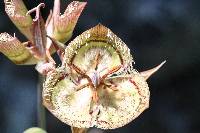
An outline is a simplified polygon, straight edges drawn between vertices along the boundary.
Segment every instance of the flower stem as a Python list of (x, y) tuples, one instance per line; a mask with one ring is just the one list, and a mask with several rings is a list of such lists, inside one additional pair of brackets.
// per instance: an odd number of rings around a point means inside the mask
[(37, 123), (39, 127), (45, 130), (46, 128), (46, 116), (45, 109), (42, 103), (42, 92), (43, 86), (44, 76), (43, 76), (39, 74), (38, 77), (37, 92), (38, 93), (37, 96), (37, 117), (38, 123)]

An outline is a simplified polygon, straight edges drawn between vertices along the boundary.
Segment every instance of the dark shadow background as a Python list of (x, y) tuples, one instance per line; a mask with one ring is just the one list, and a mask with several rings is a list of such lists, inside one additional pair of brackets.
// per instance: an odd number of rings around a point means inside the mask
[[(154, 75), (148, 81), (151, 93), (150, 108), (131, 123), (119, 129), (103, 131), (101, 130), (94, 130), (90, 132), (121, 133), (185, 133), (200, 133), (200, 102), (199, 97), (200, 93), (200, 89), (199, 85), (200, 81), (200, 21), (200, 0), (103, 0), (88, 0), (88, 3), (76, 26), (73, 38), (80, 34), (84, 31), (100, 23), (108, 27), (126, 43), (130, 48), (136, 62), (135, 67), (139, 72), (155, 66), (165, 60), (168, 62)], [(0, 133), (21, 133), (26, 129), (33, 126), (37, 126), (37, 72), (34, 70), (34, 66), (17, 66), (8, 60), (4, 55), (0, 54)], [(3, 0), (0, 1), (0, 32), (7, 32), (11, 34), (16, 33), (17, 37), (24, 41), (24, 37), (19, 32), (8, 18), (4, 11)], [(70, 132), (70, 127), (62, 123), (47, 111), (47, 129), (48, 133), (66, 133)], [(46, 0), (46, 9), (43, 9), (43, 15), (46, 17), (53, 4), (53, 0)], [(42, 0), (24, 0), (29, 9), (37, 5)], [(64, 9), (70, 1), (65, 0), (65, 4), (62, 4)]]

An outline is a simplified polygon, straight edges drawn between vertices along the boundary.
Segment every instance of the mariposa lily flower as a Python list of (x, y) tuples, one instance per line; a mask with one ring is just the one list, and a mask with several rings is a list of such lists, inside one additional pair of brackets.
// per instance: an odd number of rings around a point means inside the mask
[[(29, 41), (21, 43), (17, 38), (12, 36), (7, 33), (0, 33), (0, 51), (16, 64), (24, 65), (31, 64), (37, 64), (37, 70), (45, 75), (49, 71), (47, 70), (43, 70), (43, 68), (49, 67), (49, 69), (53, 68), (55, 63), (51, 57), (51, 54), (57, 49), (61, 57), (61, 50), (63, 55), (63, 50), (56, 46), (52, 46), (52, 42), (51, 39), (48, 39), (47, 36), (63, 43), (67, 42), (71, 38), (74, 28), (80, 15), (86, 4), (86, 2), (82, 2), (74, 1), (68, 5), (63, 15), (60, 15), (60, 0), (55, 0), (54, 5), (53, 12), (51, 11), (49, 16), (45, 23), (41, 15), (40, 10), (45, 7), (44, 3), (39, 4), (38, 6), (28, 11), (24, 4), (22, 0), (4, 0), (5, 6), (5, 10), (8, 15), (12, 21), (21, 32)], [(30, 15), (34, 11), (36, 15), (33, 20)]]
[(121, 127), (127, 124), (139, 116), (145, 109), (149, 107), (149, 102), (150, 94), (148, 85), (146, 80), (162, 66), (165, 62), (165, 61), (156, 67), (152, 69), (143, 72), (139, 72), (133, 68), (133, 58), (127, 45), (109, 29), (100, 24), (86, 31), (72, 41), (65, 49), (65, 54), (63, 58), (62, 65), (49, 73), (44, 84), (43, 93), (43, 102), (46, 108), (51, 112), (59, 119), (63, 122), (73, 127), (84, 128), (94, 127), (105, 129), (113, 129)]

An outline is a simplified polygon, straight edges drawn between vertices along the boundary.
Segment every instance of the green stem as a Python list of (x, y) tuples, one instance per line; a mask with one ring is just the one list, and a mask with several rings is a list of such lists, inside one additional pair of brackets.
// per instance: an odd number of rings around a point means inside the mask
[(37, 93), (37, 117), (38, 123), (37, 123), (39, 127), (45, 130), (46, 128), (46, 116), (45, 109), (42, 103), (42, 94), (43, 84), (44, 78), (43, 76), (39, 74), (38, 78)]

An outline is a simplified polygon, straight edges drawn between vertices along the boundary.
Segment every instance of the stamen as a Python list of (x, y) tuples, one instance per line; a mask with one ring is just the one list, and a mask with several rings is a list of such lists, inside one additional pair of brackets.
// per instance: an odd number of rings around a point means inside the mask
[(97, 104), (99, 99), (97, 91), (93, 91), (92, 98), (95, 104)]
[(118, 87), (112, 86), (108, 89), (110, 89), (114, 91), (118, 91), (120, 89), (116, 88)]
[(82, 85), (77, 87), (76, 90), (77, 91), (78, 91), (84, 88), (89, 86), (89, 83)]
[(99, 69), (98, 68), (99, 61), (100, 59), (99, 60), (100, 56), (100, 53), (99, 50), (95, 57), (94, 66), (95, 70)]
[(91, 79), (86, 73), (84, 70), (82, 70), (77, 66), (73, 64), (68, 64), (68, 66), (74, 70), (79, 74), (86, 78), (88, 80), (89, 84), (90, 87), (95, 88), (95, 87)]
[(118, 65), (120, 66), (116, 66), (112, 68), (112, 69), (107, 72), (109, 73), (106, 73), (106, 74), (102, 76), (100, 81), (105, 80), (107, 77), (109, 75), (116, 72), (123, 67), (121, 66), (123, 65)]
[(35, 19), (34, 17), (33, 21), (38, 21), (38, 20), (40, 16), (40, 8), (43, 7), (44, 9), (45, 5), (44, 3), (40, 3), (38, 6), (30, 10), (26, 13), (26, 16), (32, 14), (30, 13), (36, 12)]
[(82, 70), (77, 66), (73, 64), (68, 64), (68, 66), (75, 70), (77, 73), (84, 76), (86, 73), (84, 70)]

